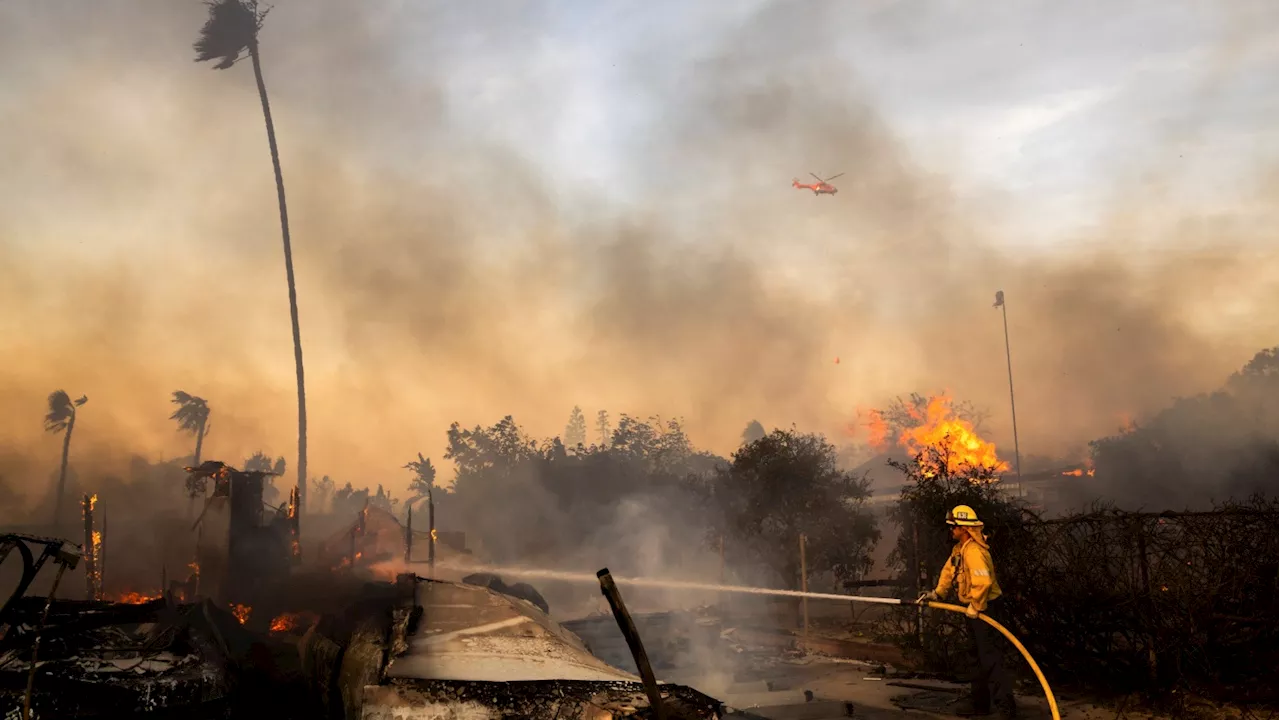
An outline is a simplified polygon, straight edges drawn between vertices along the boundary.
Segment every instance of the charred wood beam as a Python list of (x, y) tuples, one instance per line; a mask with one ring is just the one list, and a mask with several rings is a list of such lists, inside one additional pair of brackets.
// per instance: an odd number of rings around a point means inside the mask
[(658, 720), (665, 720), (666, 715), (663, 707), (661, 694), (646, 652), (634, 623), (624, 604), (620, 593), (607, 568), (597, 572), (602, 592), (609, 604), (638, 668), (654, 717)]
[(60, 581), (68, 567), (75, 567), (76, 562), (60, 561), (38, 626), (32, 648), (30, 659), (30, 666), (24, 698), (22, 719), (30, 720), (31, 702), (35, 677), (38, 666), (37, 659), (41, 641), (41, 635), (57, 590)]
[[(164, 600), (158, 600), (143, 604), (107, 604), (55, 600), (50, 608), (43, 634), (47, 637), (77, 637), (91, 631), (108, 626), (153, 622), (164, 606)], [(14, 624), (23, 623), (34, 626), (42, 609), (41, 604), (46, 598), (25, 598), (16, 606), (13, 614)]]
[(86, 599), (92, 601), (100, 598), (100, 588), (98, 583), (97, 562), (97, 552), (98, 544), (95, 540), (94, 531), (94, 512), (96, 501), (96, 496), (85, 493), (82, 497), (82, 513), (84, 538), (82, 547), (83, 551), (86, 588)]
[[(21, 534), (0, 535), (0, 547), (17, 548), (23, 561), (23, 575), (17, 586), (0, 611), (0, 626), (7, 624), (10, 612), (15, 603), (22, 598), (46, 561), (53, 559), (61, 566), (73, 569), (77, 566), (81, 558), (81, 552), (79, 548), (62, 539)], [(27, 544), (42, 545), (42, 551), (38, 557), (34, 556)], [(2, 556), (8, 556), (7, 550)]]

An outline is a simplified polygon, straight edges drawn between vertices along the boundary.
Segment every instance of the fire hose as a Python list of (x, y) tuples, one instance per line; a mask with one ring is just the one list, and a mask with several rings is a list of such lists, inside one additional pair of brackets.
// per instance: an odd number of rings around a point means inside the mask
[[(1054, 720), (1060, 720), (1059, 710), (1052, 690), (1047, 680), (1032, 656), (1019, 640), (1005, 627), (983, 613), (979, 613), (978, 617), (1000, 633), (1011, 642), (1024, 658), (1037, 678), (1043, 690)], [(931, 608), (950, 611), (965, 614), (967, 608), (957, 605), (932, 601), (917, 603)], [(898, 601), (901, 604), (918, 604)]]
[[(939, 610), (967, 614), (966, 608), (958, 605), (921, 599), (914, 601), (892, 598), (822, 593), (788, 590), (758, 588), (673, 580), (665, 580), (638, 578), (611, 578), (606, 568), (593, 576), (582, 573), (542, 570), (473, 566), (468, 569), (533, 577), (545, 577), (568, 581), (597, 581), (608, 575), (610, 584), (657, 587), (663, 588), (779, 596), (862, 603), (907, 606), (927, 607)], [(1026, 661), (1038, 680), (1046, 698), (1053, 720), (1061, 720), (1055, 697), (1047, 680), (1029, 651), (1008, 629), (985, 614), (979, 613), (978, 618), (987, 623), (1012, 643)]]
[[(891, 605), (928, 607), (934, 609), (967, 614), (967, 609), (962, 606), (943, 602), (919, 600), (914, 601), (891, 598), (779, 590), (765, 590), (728, 586), (719, 586), (717, 590), (731, 592), (744, 592), (816, 599)], [(1062, 720), (1053, 691), (1039, 666), (1024, 645), (1005, 627), (982, 612), (977, 616), (1010, 641), (1023, 657), (1039, 682), (1048, 704), (1053, 720)], [(715, 587), (692, 583), (669, 582), (663, 584), (668, 586)], [(631, 584), (627, 581), (618, 579), (619, 584)], [(636, 584), (648, 584), (642, 582), (630, 581)]]
[[(772, 594), (866, 603), (909, 606), (914, 605), (964, 614), (967, 614), (967, 609), (959, 605), (925, 600), (907, 601), (896, 598), (889, 598), (849, 595), (799, 592), (795, 591), (769, 591)], [(1010, 641), (1023, 657), (1037, 678), (1045, 695), (1053, 720), (1061, 720), (1055, 697), (1045, 676), (1028, 650), (1007, 628), (983, 613), (979, 613), (978, 618), (985, 622)]]

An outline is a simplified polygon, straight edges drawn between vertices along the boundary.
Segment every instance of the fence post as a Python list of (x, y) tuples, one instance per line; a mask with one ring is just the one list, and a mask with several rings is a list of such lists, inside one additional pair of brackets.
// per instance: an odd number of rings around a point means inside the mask
[(1145, 527), (1141, 518), (1136, 518), (1131, 526), (1131, 531), (1135, 534), (1138, 557), (1138, 564), (1143, 600), (1142, 604), (1141, 627), (1147, 652), (1148, 678), (1153, 687), (1158, 679), (1158, 661), (1152, 624), (1156, 617), (1152, 588), (1150, 579), (1148, 554)]
[(404, 560), (407, 565), (412, 562), (412, 543), (413, 539), (412, 508), (411, 502), (407, 508), (407, 512), (405, 528), (405, 539)]
[[(914, 517), (911, 522), (912, 540), (912, 564), (913, 588), (915, 597), (919, 597), (922, 591), (921, 581), (922, 571), (922, 563), (920, 562), (918, 525)], [(923, 608), (919, 605), (916, 609), (915, 628), (916, 637), (922, 652), (924, 649), (923, 616)]]
[[(719, 584), (723, 587), (725, 583), (726, 576), (725, 553), (725, 542), (724, 533), (719, 534), (719, 559), (720, 565)], [(721, 592), (717, 598), (720, 612), (722, 619), (727, 616), (726, 607), (726, 598), (725, 593)]]
[[(799, 536), (800, 561), (801, 571), (801, 592), (808, 593), (807, 579), (806, 542), (805, 536), (802, 532)], [(802, 597), (802, 614), (803, 620), (801, 649), (806, 652), (808, 647), (809, 625), (808, 596)]]

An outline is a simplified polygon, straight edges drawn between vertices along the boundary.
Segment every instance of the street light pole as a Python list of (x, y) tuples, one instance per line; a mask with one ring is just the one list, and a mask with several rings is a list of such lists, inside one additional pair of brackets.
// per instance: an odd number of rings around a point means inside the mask
[(996, 292), (995, 303), (993, 307), (1001, 308), (1003, 321), (1010, 392), (1010, 398), (1013, 427), (1013, 434), (1015, 449), (1015, 471), (1019, 479), (1019, 488), (1021, 493), (1020, 456), (1016, 417), (1016, 405), (1014, 399), (1014, 391), (1007, 317), (1007, 310), (1003, 290)]

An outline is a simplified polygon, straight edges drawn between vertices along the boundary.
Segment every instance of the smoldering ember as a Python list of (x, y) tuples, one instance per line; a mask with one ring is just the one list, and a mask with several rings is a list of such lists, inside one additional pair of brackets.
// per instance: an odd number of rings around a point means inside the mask
[[(982, 518), (1008, 606), (999, 619), (1043, 672), (1045, 685), (1011, 644), (1007, 654), (1023, 716), (1085, 717), (1130, 710), (1181, 717), (1265, 717), (1275, 712), (1277, 536), (1275, 423), (1276, 350), (1262, 351), (1212, 395), (1181, 400), (1156, 418), (1094, 443), (1091, 457), (1078, 466), (1026, 460), (1020, 478), (982, 433), (980, 414), (945, 397), (910, 396), (864, 416), (859, 430), (873, 455), (853, 468), (823, 436), (751, 425), (729, 460), (696, 450), (678, 422), (641, 421), (623, 414), (589, 445), (576, 408), (563, 439), (533, 440), (509, 417), (487, 427), (449, 429), (446, 456), (457, 465), (453, 484), (437, 485), (435, 465), (421, 455), (405, 465), (414, 495), (404, 500), (323, 479), (313, 482), (306, 507), (297, 488), (277, 488), (286, 463), (260, 453), (236, 467), (211, 459), (195, 465), (135, 463), (134, 478), (108, 481), (98, 493), (71, 477), (57, 522), (8, 527), (0, 537), (0, 568), (12, 589), (0, 616), (0, 694), (8, 717), (411, 718), (465, 717), (876, 718), (917, 711), (945, 717), (955, 709), (971, 667), (957, 615), (915, 605), (951, 552), (942, 521), (955, 506), (968, 506)], [(1245, 495), (1210, 504), (1182, 494), (1180, 506), (1138, 508), (1106, 487), (1125, 478), (1147, 484), (1148, 498), (1214, 471)], [(1271, 417), (1264, 443), (1219, 438), (1193, 448), (1207, 417), (1223, 420)], [(207, 403), (175, 392), (178, 422)]]

